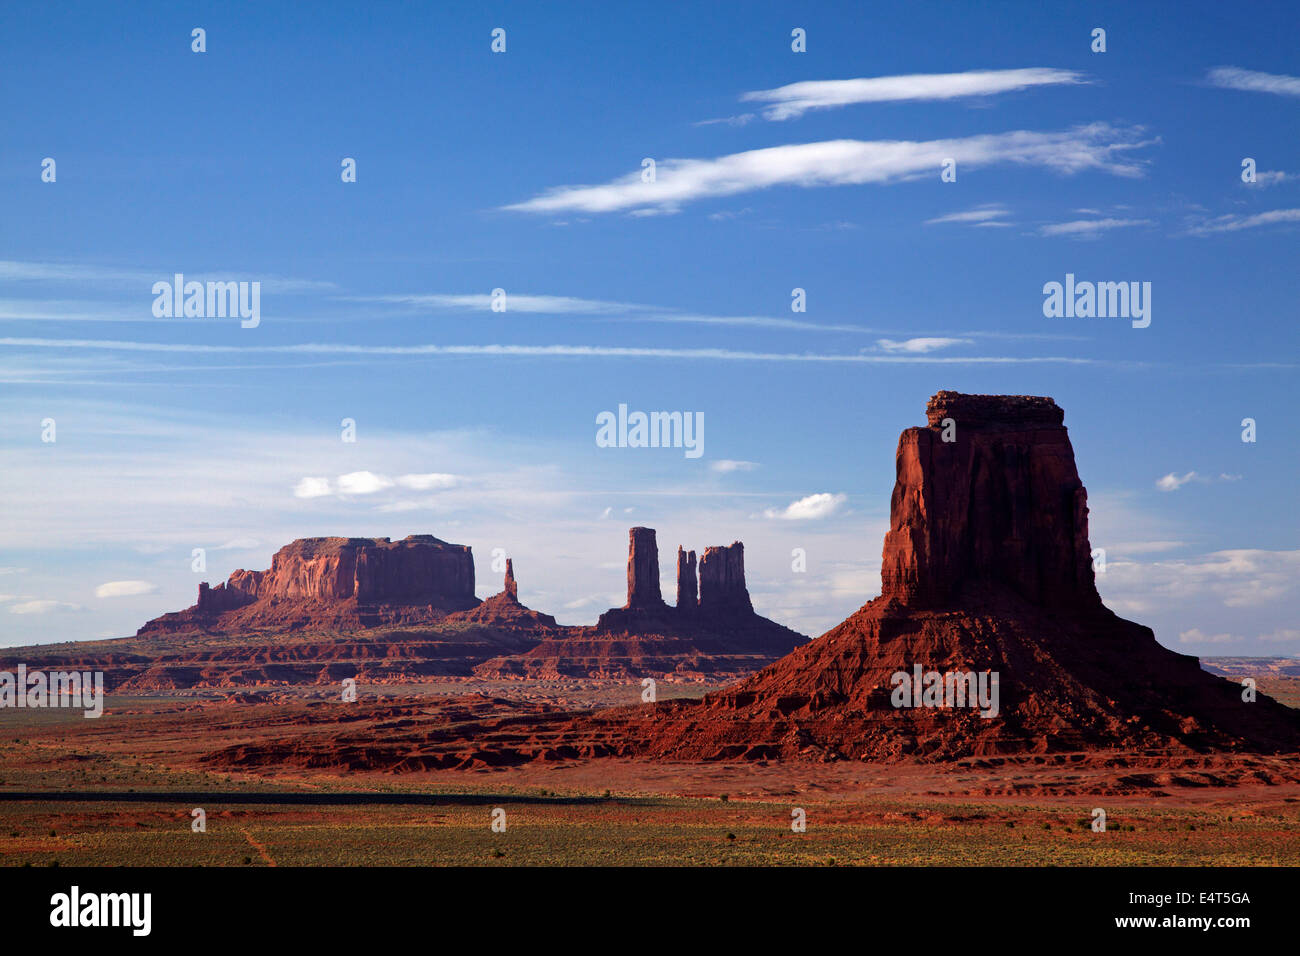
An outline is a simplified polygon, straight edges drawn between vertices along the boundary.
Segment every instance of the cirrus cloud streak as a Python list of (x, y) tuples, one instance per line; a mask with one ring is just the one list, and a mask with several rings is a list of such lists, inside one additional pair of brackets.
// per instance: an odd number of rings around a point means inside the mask
[(1005, 164), (1043, 167), (1063, 175), (1095, 170), (1128, 177), (1142, 176), (1143, 162), (1124, 158), (1124, 154), (1155, 142), (1140, 140), (1140, 128), (1118, 129), (1104, 123), (1095, 123), (1060, 132), (1017, 131), (929, 141), (867, 141), (847, 139), (770, 147), (708, 159), (666, 159), (658, 163), (654, 182), (645, 182), (639, 170), (601, 185), (559, 186), (525, 201), (503, 207), (507, 210), (538, 213), (579, 212), (590, 214), (618, 212), (676, 212), (684, 203), (781, 186), (814, 187), (894, 183), (937, 174), (947, 159), (966, 169)]

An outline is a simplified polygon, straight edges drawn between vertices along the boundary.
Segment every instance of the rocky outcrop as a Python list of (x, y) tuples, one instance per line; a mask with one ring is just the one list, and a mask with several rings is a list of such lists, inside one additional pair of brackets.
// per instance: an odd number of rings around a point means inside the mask
[[(728, 548), (708, 549), (721, 555), (714, 559), (724, 600), (716, 602), (710, 614), (704, 614), (696, 597), (696, 554), (678, 547), (678, 603), (676, 607), (652, 600), (658, 593), (658, 555), (654, 529), (632, 528), (630, 534), (627, 605), (604, 612), (595, 627), (566, 627), (545, 635), (538, 645), (524, 652), (492, 659), (474, 668), (477, 676), (495, 679), (516, 677), (546, 679), (569, 677), (632, 678), (654, 677), (682, 680), (726, 679), (750, 674), (808, 639), (753, 612), (744, 583), (743, 550), (738, 543)], [(474, 610), (456, 615), (456, 619), (480, 620), (503, 595), (498, 595)]]
[(199, 584), (197, 603), (193, 608), (199, 616), (213, 616), (245, 606), (256, 599), (254, 594), (234, 586), (228, 586), (225, 582), (212, 589), (206, 581)]
[(699, 607), (702, 612), (713, 614), (752, 613), (752, 605), (745, 581), (744, 556), (744, 546), (740, 541), (725, 547), (709, 547), (705, 549), (699, 564)]
[[(1294, 752), (1300, 748), (1300, 714), (1265, 696), (1243, 701), (1240, 685), (1201, 671), (1195, 658), (1162, 648), (1149, 628), (1117, 617), (1098, 598), (1090, 559), (1086, 499), (1060, 409), (1050, 398), (939, 393), (929, 401), (927, 427), (905, 429), (899, 442), (890, 527), (883, 550), (883, 593), (829, 632), (747, 679), (694, 702), (672, 701), (598, 719), (610, 753), (665, 759), (944, 759), (1005, 754), (1115, 749), (1173, 752)], [(963, 695), (922, 698), (923, 675), (937, 675), (945, 686), (961, 677)], [(965, 690), (982, 687), (995, 696), (992, 708), (965, 700)], [(707, 601), (710, 560), (701, 561), (701, 608)], [(595, 732), (595, 723), (578, 718), (569, 733)], [(910, 701), (894, 694), (905, 685), (917, 695)]]
[(629, 550), (627, 568), (627, 602), (623, 607), (629, 609), (656, 609), (665, 606), (661, 591), (657, 545), (654, 528), (634, 527), (629, 531)]
[(553, 616), (534, 611), (521, 603), (518, 598), (518, 584), (514, 575), (512, 559), (507, 558), (503, 591), (488, 598), (474, 608), (452, 614), (447, 617), (447, 623), (465, 623), (490, 626), (495, 628), (527, 632), (535, 641), (552, 637), (565, 630), (559, 626)]
[(168, 614), (147, 623), (137, 632), (141, 635), (199, 630), (217, 633), (244, 630), (300, 630), (313, 627), (350, 629), (387, 624), (412, 624), (436, 622), (450, 612), (477, 606), (471, 548), (442, 541), (430, 535), (413, 535), (401, 540), (335, 537), (298, 539), (277, 551), (267, 571), (236, 570), (224, 584), (213, 588), (201, 583), (197, 604), (184, 611)]
[(629, 562), (629, 593), (627, 605), (603, 613), (592, 631), (597, 638), (604, 636), (618, 639), (687, 638), (695, 649), (711, 653), (759, 654), (773, 659), (806, 642), (807, 638), (754, 612), (745, 581), (743, 544), (736, 542), (729, 546), (706, 548), (697, 565), (696, 552), (677, 548), (677, 606), (642, 598), (639, 584), (651, 575), (640, 562), (654, 560), (654, 591), (658, 592), (657, 550), (653, 528), (632, 528)]
[(884, 541), (881, 594), (918, 606), (958, 605), (1007, 589), (1032, 603), (1095, 609), (1101, 605), (1094, 583), (1088, 533), (1086, 492), (1078, 475), (1062, 411), (1049, 397), (967, 395), (939, 391), (927, 406), (928, 427), (907, 428), (900, 437), (897, 454), (897, 479), (891, 503), (891, 528)]
[(693, 550), (687, 552), (679, 544), (677, 562), (677, 588), (676, 607), (680, 610), (684, 611), (696, 608), (699, 603), (697, 577), (697, 569), (696, 554)]

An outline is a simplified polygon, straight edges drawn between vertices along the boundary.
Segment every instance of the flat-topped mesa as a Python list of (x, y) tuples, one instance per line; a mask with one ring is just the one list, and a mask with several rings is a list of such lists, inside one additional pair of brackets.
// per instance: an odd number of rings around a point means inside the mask
[(196, 606), (147, 622), (138, 633), (196, 628), (257, 628), (293, 630), (316, 624), (345, 627), (390, 622), (424, 620), (476, 606), (472, 552), (468, 546), (450, 544), (430, 535), (411, 535), (404, 539), (325, 537), (297, 539), (276, 552), (267, 571), (236, 570), (223, 585), (200, 584)]
[(698, 592), (696, 554), (694, 550), (687, 552), (679, 544), (677, 560), (677, 585), (676, 606), (679, 610), (691, 611), (697, 608), (699, 603)]
[(706, 547), (699, 561), (699, 609), (704, 612), (739, 610), (752, 613), (752, 603), (746, 586), (744, 564), (744, 545), (737, 541), (728, 546)]
[(450, 544), (430, 535), (412, 535), (396, 542), (386, 538), (309, 538), (293, 541), (275, 553), (269, 572), (235, 572), (230, 584), (244, 590), (251, 585), (257, 598), (307, 599), (336, 601), (354, 598), (360, 604), (381, 603), (420, 604), (458, 608), (475, 604), (472, 553), (470, 547)]
[(632, 527), (629, 532), (629, 550), (627, 568), (627, 602), (624, 609), (657, 609), (666, 606), (661, 593), (656, 533), (654, 529), (643, 527)]
[(941, 390), (927, 403), (928, 426), (907, 428), (900, 437), (896, 460), (897, 478), (891, 502), (891, 528), (885, 538), (882, 565), (882, 595), (910, 604), (938, 606), (991, 597), (1008, 590), (1035, 604), (1099, 608), (1088, 535), (1086, 491), (1078, 475), (1062, 409), (1050, 397), (970, 395)]

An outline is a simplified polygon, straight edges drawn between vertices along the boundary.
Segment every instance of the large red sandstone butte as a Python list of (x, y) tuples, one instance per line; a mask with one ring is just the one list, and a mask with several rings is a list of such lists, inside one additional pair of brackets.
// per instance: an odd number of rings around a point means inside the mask
[(480, 603), (474, 594), (474, 566), (470, 547), (446, 543), (430, 535), (412, 535), (395, 543), (388, 538), (311, 538), (295, 540), (275, 553), (269, 571), (238, 570), (215, 589), (201, 583), (196, 606), (151, 620), (138, 630), (139, 636), (200, 630), (216, 633), (269, 630), (291, 631), (315, 628), (352, 629), (381, 625), (435, 623), (451, 612), (473, 608)]
[[(676, 701), (596, 716), (600, 727), (574, 726), (584, 738), (607, 734), (615, 753), (677, 758), (943, 759), (963, 756), (1110, 748), (1169, 748), (1198, 751), (1293, 752), (1300, 748), (1300, 714), (1264, 696), (1244, 702), (1240, 684), (1201, 671), (1196, 659), (1161, 647), (1150, 628), (1122, 619), (1103, 606), (1096, 589), (1088, 534), (1086, 497), (1060, 407), (1048, 397), (968, 395), (943, 391), (929, 401), (926, 427), (906, 428), (899, 440), (890, 524), (883, 551), (882, 593), (833, 630), (741, 682), (693, 702)], [(986, 719), (974, 708), (894, 707), (895, 673), (929, 672), (998, 675), (998, 716)]]

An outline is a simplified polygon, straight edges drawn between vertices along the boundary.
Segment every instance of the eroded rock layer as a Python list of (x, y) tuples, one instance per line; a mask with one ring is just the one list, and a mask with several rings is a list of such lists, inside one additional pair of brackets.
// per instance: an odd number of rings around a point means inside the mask
[(292, 631), (316, 628), (345, 629), (379, 626), (437, 623), (449, 613), (477, 606), (471, 548), (442, 541), (430, 535), (413, 535), (401, 540), (333, 537), (299, 539), (278, 550), (268, 571), (236, 570), (225, 583), (214, 588), (201, 584), (197, 604), (184, 611), (166, 614), (143, 625), (137, 635), (206, 631), (212, 633), (273, 630)]

